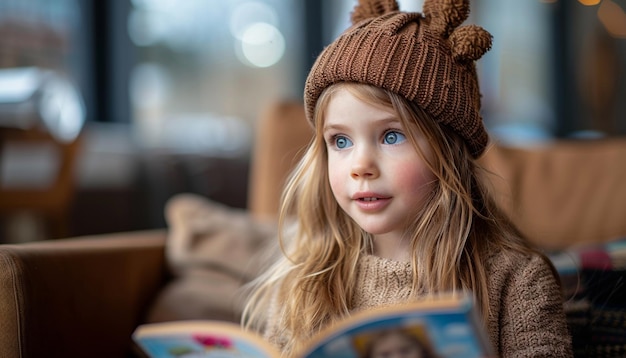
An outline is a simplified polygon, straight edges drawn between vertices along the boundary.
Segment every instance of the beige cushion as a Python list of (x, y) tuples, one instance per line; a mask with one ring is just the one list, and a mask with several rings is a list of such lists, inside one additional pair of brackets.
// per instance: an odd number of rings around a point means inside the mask
[(169, 230), (165, 248), (168, 266), (174, 276), (159, 294), (151, 308), (147, 320), (151, 322), (181, 319), (221, 319), (237, 321), (240, 317), (244, 301), (240, 287), (258, 275), (269, 261), (269, 256), (275, 248), (276, 229), (273, 222), (264, 222), (252, 218), (247, 211), (228, 207), (195, 194), (180, 194), (173, 197), (168, 201), (165, 211)]

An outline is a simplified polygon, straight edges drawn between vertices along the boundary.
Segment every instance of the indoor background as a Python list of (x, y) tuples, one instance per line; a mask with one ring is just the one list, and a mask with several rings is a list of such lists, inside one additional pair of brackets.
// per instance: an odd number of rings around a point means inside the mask
[[(163, 207), (168, 198), (179, 192), (194, 192), (238, 208), (246, 205), (247, 175), (256, 124), (264, 107), (275, 101), (301, 98), (305, 76), (320, 50), (349, 25), (349, 15), (355, 0), (0, 0), (0, 210), (2, 221), (1, 242), (13, 242), (164, 227)], [(479, 24), (495, 35), (492, 49), (478, 62), (483, 98), (483, 118), (493, 138), (509, 145), (535, 146), (560, 138), (583, 140), (626, 134), (626, 0), (473, 0), (469, 22)], [(403, 10), (421, 11), (422, 0), (398, 1)]]

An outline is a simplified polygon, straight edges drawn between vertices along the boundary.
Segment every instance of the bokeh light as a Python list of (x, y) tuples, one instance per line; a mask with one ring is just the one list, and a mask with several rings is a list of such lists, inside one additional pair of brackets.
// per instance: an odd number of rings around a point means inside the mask
[(269, 67), (277, 63), (283, 57), (285, 50), (285, 40), (281, 32), (274, 26), (270, 24), (262, 22), (258, 22), (247, 27), (242, 36), (240, 46), (241, 51), (237, 51), (238, 56), (242, 62), (249, 65), (262, 68)]

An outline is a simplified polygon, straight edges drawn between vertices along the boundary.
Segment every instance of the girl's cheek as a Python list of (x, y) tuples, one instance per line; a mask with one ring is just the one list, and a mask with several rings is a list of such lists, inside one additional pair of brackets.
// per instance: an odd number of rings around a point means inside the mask
[(414, 162), (412, 163), (406, 163), (400, 166), (401, 169), (397, 171), (395, 176), (398, 187), (399, 186), (407, 188), (411, 188), (420, 193), (424, 187), (426, 187), (434, 181), (434, 176), (425, 165), (416, 166)]
[(328, 172), (330, 186), (333, 193), (335, 197), (342, 191), (345, 181), (342, 165), (333, 165), (337, 163), (329, 161), (329, 165)]

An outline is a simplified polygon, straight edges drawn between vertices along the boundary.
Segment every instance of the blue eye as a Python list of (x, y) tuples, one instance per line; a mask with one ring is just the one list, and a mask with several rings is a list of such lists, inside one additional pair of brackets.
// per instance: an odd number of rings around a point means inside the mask
[(343, 136), (337, 136), (335, 139), (335, 144), (337, 148), (342, 149), (352, 146), (352, 142), (347, 138)]
[(384, 143), (387, 144), (397, 144), (402, 142), (406, 140), (406, 138), (403, 134), (396, 131), (390, 131), (384, 134)]

